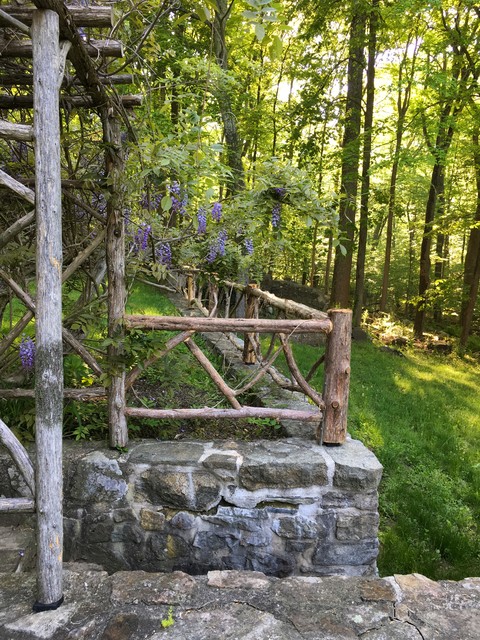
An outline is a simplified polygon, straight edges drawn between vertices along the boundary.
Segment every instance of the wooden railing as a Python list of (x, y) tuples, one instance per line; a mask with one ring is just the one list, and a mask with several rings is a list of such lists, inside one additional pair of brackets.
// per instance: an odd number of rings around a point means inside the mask
[[(203, 286), (207, 299), (206, 301), (199, 287), (195, 287), (195, 274), (187, 273), (182, 288), (190, 306), (196, 306), (204, 317), (125, 315), (126, 330), (165, 331), (180, 332), (168, 341), (164, 349), (144, 364), (148, 366), (180, 344), (184, 343), (230, 404), (231, 409), (205, 408), (200, 409), (124, 408), (125, 416), (160, 419), (173, 418), (230, 418), (263, 417), (317, 422), (317, 440), (324, 444), (341, 444), (346, 438), (350, 370), (351, 310), (333, 309), (327, 314), (290, 300), (282, 299), (255, 286), (211, 279)], [(256, 366), (251, 378), (238, 389), (231, 388), (192, 339), (194, 333), (240, 333), (244, 334), (243, 363)], [(289, 390), (303, 393), (317, 409), (312, 411), (263, 407), (242, 406), (238, 398), (257, 383), (267, 373), (278, 385)], [(302, 374), (295, 360), (290, 343), (291, 338), (312, 333), (326, 333), (326, 349), (306, 375)], [(222, 295), (224, 311), (227, 317), (232, 307), (226, 296), (228, 291), (235, 290), (245, 297), (245, 318), (218, 317)], [(296, 318), (260, 319), (258, 300), (263, 300), (273, 307)], [(323, 362), (325, 368), (323, 394), (310, 385), (311, 378)], [(290, 380), (283, 378), (272, 364), (282, 352), (291, 376)], [(263, 356), (258, 334), (274, 334), (267, 353)], [(130, 386), (141, 371), (138, 367), (126, 375), (126, 387)]]

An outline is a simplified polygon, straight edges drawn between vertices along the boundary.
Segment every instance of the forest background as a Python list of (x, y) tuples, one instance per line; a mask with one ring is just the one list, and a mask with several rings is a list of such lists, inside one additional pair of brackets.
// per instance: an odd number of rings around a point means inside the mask
[[(130, 72), (145, 101), (123, 133), (128, 158), (124, 197), (131, 269), (148, 269), (160, 279), (172, 263), (257, 281), (267, 274), (323, 288), (332, 306), (353, 306), (356, 327), (371, 313), (392, 311), (412, 321), (415, 338), (423, 338), (426, 321), (459, 337), (460, 350), (464, 350), (478, 321), (475, 311), (480, 273), (479, 26), (480, 10), (474, 1), (417, 0), (328, 2), (249, 0), (191, 2), (143, 0), (116, 4), (117, 24), (110, 36), (123, 38), (126, 56), (114, 72)], [(99, 123), (83, 110), (71, 107), (63, 112), (62, 131), (65, 177), (102, 187), (103, 153)], [(99, 223), (70, 197), (67, 205), (67, 257)], [(31, 152), (26, 143), (4, 143), (3, 164), (9, 173), (24, 179), (32, 175)], [(10, 262), (21, 259), (24, 280), (33, 267), (28, 242), (11, 249)], [(91, 207), (103, 214), (106, 193), (89, 195)], [(10, 293), (0, 289), (0, 313), (5, 309)], [(93, 273), (93, 287), (100, 285), (101, 274)], [(99, 32), (84, 29), (85, 40)], [(478, 350), (478, 335), (469, 343)], [(85, 190), (77, 196), (85, 202)]]

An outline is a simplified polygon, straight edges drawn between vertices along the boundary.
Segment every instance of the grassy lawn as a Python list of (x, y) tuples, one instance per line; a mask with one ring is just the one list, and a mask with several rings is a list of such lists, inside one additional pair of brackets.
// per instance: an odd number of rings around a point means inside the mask
[(375, 452), (384, 467), (384, 476), (380, 492), (381, 538), (382, 545), (379, 566), (382, 574), (421, 572), (434, 579), (448, 578), (455, 579), (480, 574), (480, 457), (479, 368), (452, 356), (444, 357), (411, 352), (404, 358), (381, 352), (371, 344), (354, 343), (352, 353), (352, 374), (349, 419), (349, 429), (352, 435), (360, 439)]
[[(405, 357), (383, 352), (370, 342), (353, 342), (348, 428), (351, 435), (365, 443), (377, 456), (385, 468), (380, 491), (380, 547), (379, 568), (381, 575), (416, 572), (422, 573), (433, 579), (459, 579), (480, 574), (480, 368), (453, 355), (439, 356), (411, 350), (405, 353)], [(302, 371), (307, 372), (322, 350), (301, 344), (294, 344), (294, 353)], [(311, 383), (321, 391), (323, 371), (318, 371)], [(280, 358), (277, 366), (284, 368)]]

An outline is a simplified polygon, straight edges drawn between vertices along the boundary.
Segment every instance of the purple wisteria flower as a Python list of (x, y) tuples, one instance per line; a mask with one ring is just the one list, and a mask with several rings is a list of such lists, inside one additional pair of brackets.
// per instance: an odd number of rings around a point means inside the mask
[(251, 256), (252, 254), (253, 256), (254, 249), (253, 240), (249, 238), (245, 238), (244, 242), (244, 246), (247, 254)]
[(197, 219), (198, 223), (197, 232), (198, 235), (202, 235), (206, 232), (207, 224), (207, 220), (206, 211), (204, 207), (200, 207), (197, 214)]
[(210, 244), (208, 253), (206, 257), (206, 262), (210, 264), (219, 256), (224, 256), (226, 252), (226, 242), (228, 238), (228, 233), (226, 229), (221, 229), (216, 238), (214, 242)]
[(219, 202), (215, 202), (213, 205), (211, 213), (213, 221), (220, 222), (222, 217), (222, 204)]
[(271, 217), (271, 223), (273, 228), (278, 228), (280, 227), (281, 219), (281, 204), (277, 202), (273, 205)]
[(218, 235), (217, 239), (218, 253), (222, 256), (224, 256), (226, 251), (226, 241), (228, 237), (228, 233), (225, 229), (221, 229)]
[(281, 187), (277, 187), (273, 189), (274, 192), (279, 199), (283, 199), (286, 194), (286, 189)]
[(91, 204), (92, 208), (96, 209), (102, 215), (106, 213), (107, 202), (103, 193), (94, 193), (91, 199)]
[(181, 215), (185, 215), (188, 202), (188, 194), (184, 191), (182, 195), (182, 189), (178, 181), (174, 181), (168, 188), (169, 193), (172, 203), (172, 212), (177, 213)]
[(216, 258), (217, 258), (218, 252), (217, 244), (216, 243), (212, 243), (209, 248), (208, 254), (207, 254), (206, 258), (206, 262), (210, 264), (213, 263)]
[(19, 348), (19, 355), (22, 366), (24, 370), (29, 371), (33, 370), (35, 363), (35, 355), (36, 351), (35, 346), (33, 339), (24, 335), (21, 340)]
[(138, 253), (140, 250), (145, 251), (148, 246), (148, 242), (151, 231), (151, 226), (144, 222), (139, 226), (139, 227), (133, 239), (133, 247), (134, 253)]
[(160, 205), (161, 201), (161, 195), (159, 194), (150, 195), (150, 199), (146, 192), (140, 199), (140, 204), (143, 209), (149, 210), (153, 210), (157, 209)]
[(156, 255), (159, 263), (166, 266), (170, 266), (172, 262), (172, 256), (170, 244), (166, 242), (159, 245), (156, 251)]
[(125, 207), (123, 215), (124, 215), (124, 227), (126, 231), (128, 231), (130, 227), (131, 221), (131, 210), (129, 207)]

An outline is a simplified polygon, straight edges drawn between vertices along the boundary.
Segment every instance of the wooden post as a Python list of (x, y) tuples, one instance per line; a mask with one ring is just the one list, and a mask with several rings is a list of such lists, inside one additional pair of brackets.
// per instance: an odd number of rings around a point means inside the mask
[(190, 306), (192, 304), (195, 298), (195, 283), (193, 274), (189, 273), (187, 275), (187, 300)]
[(328, 312), (332, 323), (332, 331), (327, 337), (325, 360), (325, 373), (323, 395), (325, 406), (322, 432), (317, 433), (317, 439), (324, 444), (341, 444), (345, 441), (347, 430), (347, 414), (349, 393), (352, 317), (352, 310), (345, 309), (333, 309)]
[(214, 281), (208, 281), (208, 311), (210, 317), (214, 317), (217, 315), (218, 305), (218, 284)]
[(107, 235), (106, 250), (108, 289), (108, 336), (116, 342), (108, 346), (108, 360), (114, 368), (111, 376), (108, 390), (109, 438), (111, 448), (126, 447), (128, 443), (128, 429), (124, 411), (126, 406), (125, 397), (125, 369), (122, 363), (124, 332), (123, 320), (126, 298), (125, 273), (125, 252), (124, 223), (122, 211), (121, 177), (123, 170), (123, 160), (121, 152), (121, 143), (119, 122), (115, 116), (103, 110), (102, 116), (104, 140), (107, 146), (106, 157), (106, 172), (109, 180), (111, 193), (107, 203)]
[(55, 11), (34, 11), (32, 29), (34, 93), (34, 136), (35, 140), (37, 269), (36, 312), (36, 495), (37, 517), (37, 576), (38, 600), (33, 606), (35, 611), (55, 609), (63, 603), (62, 562), (63, 547), (62, 468), (63, 377), (62, 340), (62, 241), (59, 100), (59, 75), (62, 64), (59, 41), (59, 19)]
[[(251, 290), (257, 288), (256, 284), (251, 283), (246, 290), (245, 319), (257, 319), (259, 315), (259, 299), (251, 294)], [(253, 341), (259, 341), (255, 333), (245, 333), (244, 337), (243, 360), (244, 364), (255, 364), (257, 360)]]

